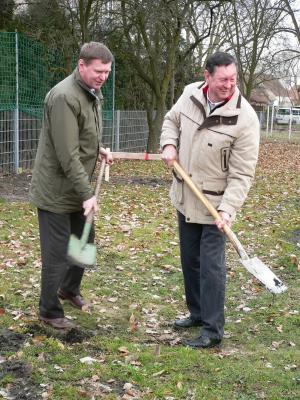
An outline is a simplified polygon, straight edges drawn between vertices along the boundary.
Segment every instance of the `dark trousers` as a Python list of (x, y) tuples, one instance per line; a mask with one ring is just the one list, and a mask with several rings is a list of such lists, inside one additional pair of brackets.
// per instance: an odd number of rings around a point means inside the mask
[(214, 225), (206, 225), (191, 223), (187, 223), (184, 216), (178, 212), (181, 261), (183, 273), (187, 307), (192, 317), (202, 321), (201, 334), (212, 338), (221, 339), (224, 333), (224, 308), (226, 277), (225, 254), (225, 235)]
[[(72, 295), (76, 295), (80, 293), (80, 286), (84, 271), (84, 269), (71, 264), (67, 258), (67, 248), (71, 233), (80, 238), (82, 233), (83, 227), (85, 222), (85, 218), (82, 211), (66, 214), (58, 214), (43, 210), (38, 209), (38, 214), (42, 263), (41, 284), (41, 292), (39, 306), (40, 315), (47, 318), (59, 318), (64, 317), (64, 312), (57, 295), (59, 287), (65, 292)], [(89, 239), (89, 243), (94, 242), (94, 228), (92, 227)]]

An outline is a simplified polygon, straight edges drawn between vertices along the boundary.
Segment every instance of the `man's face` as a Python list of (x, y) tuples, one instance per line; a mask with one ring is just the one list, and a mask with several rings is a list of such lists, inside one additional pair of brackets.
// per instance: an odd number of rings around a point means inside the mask
[(229, 97), (234, 93), (236, 87), (237, 75), (237, 70), (235, 64), (231, 64), (227, 66), (219, 66), (215, 67), (215, 70), (211, 75), (206, 69), (204, 74), (206, 82), (209, 86), (209, 93), (208, 91), (209, 99), (213, 102), (220, 102), (225, 100)]
[(102, 63), (102, 61), (98, 59), (94, 59), (89, 62), (91, 63), (86, 64), (83, 59), (79, 59), (78, 64), (78, 68), (80, 75), (82, 79), (89, 88), (97, 90), (100, 89), (105, 82), (108, 78), (111, 68), (112, 63), (110, 62), (106, 64)]

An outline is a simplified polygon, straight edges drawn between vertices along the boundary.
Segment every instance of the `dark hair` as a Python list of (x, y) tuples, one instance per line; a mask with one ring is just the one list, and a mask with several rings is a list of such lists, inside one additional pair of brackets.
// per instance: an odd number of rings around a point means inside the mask
[(237, 66), (237, 62), (235, 58), (231, 55), (227, 53), (218, 51), (214, 53), (210, 56), (207, 58), (205, 69), (211, 74), (213, 74), (215, 70), (215, 67), (220, 66), (227, 66), (231, 64), (233, 64)]
[(81, 48), (79, 56), (79, 59), (83, 59), (86, 64), (90, 63), (93, 59), (97, 59), (101, 60), (104, 64), (106, 64), (110, 62), (113, 62), (113, 56), (111, 52), (104, 44), (98, 42), (90, 41), (92, 42), (85, 43)]

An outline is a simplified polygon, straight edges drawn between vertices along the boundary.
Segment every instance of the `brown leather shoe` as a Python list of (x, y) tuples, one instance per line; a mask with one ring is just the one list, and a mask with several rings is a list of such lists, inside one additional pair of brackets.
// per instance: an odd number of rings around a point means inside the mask
[(72, 322), (65, 318), (47, 318), (40, 316), (39, 317), (40, 321), (44, 322), (44, 323), (49, 325), (56, 329), (70, 329), (75, 327), (75, 326)]
[(86, 304), (82, 296), (80, 295), (73, 296), (69, 294), (68, 294), (61, 289), (59, 289), (58, 292), (58, 297), (63, 300), (68, 300), (73, 307), (80, 309)]

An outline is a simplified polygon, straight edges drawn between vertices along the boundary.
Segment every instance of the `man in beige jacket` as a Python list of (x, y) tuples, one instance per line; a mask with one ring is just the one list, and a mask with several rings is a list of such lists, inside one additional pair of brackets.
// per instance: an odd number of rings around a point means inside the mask
[(225, 256), (225, 236), (222, 230), (224, 224), (231, 225), (237, 211), (242, 205), (246, 198), (254, 176), (259, 147), (259, 123), (256, 113), (247, 101), (240, 93), (236, 85), (237, 75), (236, 60), (228, 53), (218, 52), (208, 58), (204, 74), (206, 82), (198, 82), (188, 85), (179, 99), (165, 117), (161, 136), (162, 158), (168, 166), (172, 167), (173, 161), (178, 160), (197, 186), (202, 190), (219, 212), (222, 221), (216, 223), (205, 208), (180, 178), (174, 174), (170, 195), (172, 203), (177, 210), (178, 215), (181, 261), (183, 272), (187, 307), (190, 315), (186, 318), (175, 321), (174, 327), (178, 329), (200, 326), (200, 335), (194, 339), (184, 342), (187, 346), (197, 348), (207, 348), (219, 345), (224, 333), (224, 310), (226, 275)]

